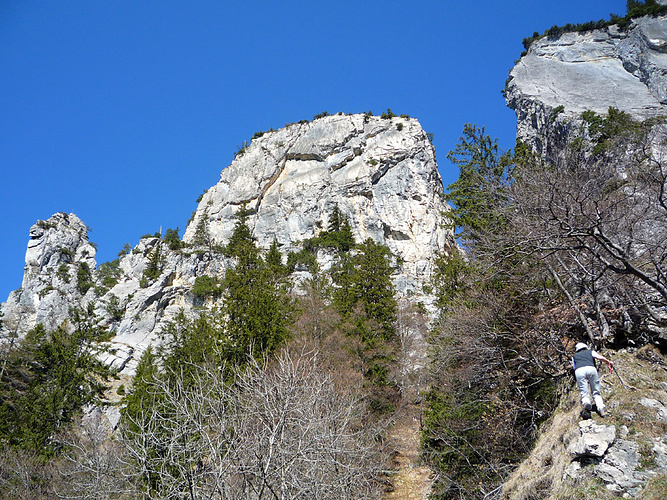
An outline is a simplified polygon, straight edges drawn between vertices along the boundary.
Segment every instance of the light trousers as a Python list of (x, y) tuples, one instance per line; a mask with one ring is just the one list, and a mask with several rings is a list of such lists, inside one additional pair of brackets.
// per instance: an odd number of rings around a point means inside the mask
[(599, 376), (595, 367), (589, 366), (579, 367), (575, 372), (575, 376), (580, 394), (582, 405), (586, 406), (591, 404), (591, 392), (597, 408), (600, 412), (604, 412), (605, 406), (601, 396), (601, 388)]

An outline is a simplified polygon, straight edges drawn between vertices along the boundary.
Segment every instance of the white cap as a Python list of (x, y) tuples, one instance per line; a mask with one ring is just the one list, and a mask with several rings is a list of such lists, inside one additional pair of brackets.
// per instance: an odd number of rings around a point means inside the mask
[(586, 349), (588, 348), (586, 344), (580, 342), (576, 344), (575, 348), (575, 352), (577, 352), (581, 350)]

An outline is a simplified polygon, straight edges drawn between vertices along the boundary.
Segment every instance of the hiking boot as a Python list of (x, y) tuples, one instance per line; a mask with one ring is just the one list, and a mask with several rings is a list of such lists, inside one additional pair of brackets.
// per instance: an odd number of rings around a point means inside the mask
[(581, 419), (586, 420), (591, 419), (591, 411), (584, 408), (581, 412), (580, 415)]
[(590, 403), (586, 403), (585, 405), (584, 403), (584, 410), (590, 412), (592, 408), (592, 405)]

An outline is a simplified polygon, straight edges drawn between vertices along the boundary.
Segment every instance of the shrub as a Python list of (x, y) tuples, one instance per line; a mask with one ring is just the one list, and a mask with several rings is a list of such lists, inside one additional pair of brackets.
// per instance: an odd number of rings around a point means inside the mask
[(239, 146), (237, 150), (234, 154), (234, 159), (243, 156), (246, 152), (249, 145), (248, 141), (244, 141), (241, 146)]
[(70, 258), (74, 257), (75, 253), (75, 252), (65, 247), (61, 247), (59, 250), (59, 252), (65, 256)]
[(305, 266), (311, 273), (315, 274), (318, 270), (319, 266), (315, 254), (307, 249), (303, 249), (298, 252), (290, 252), (288, 255), (287, 264), (287, 268), (290, 273), (295, 271), (297, 267)]
[(205, 189), (198, 197), (196, 200), (196, 203), (200, 203), (202, 201), (203, 197), (207, 192), (209, 190)]
[(132, 250), (129, 244), (130, 243), (125, 243), (121, 250), (117, 255), (119, 257), (121, 257), (130, 253), (131, 249)]
[(211, 296), (212, 297), (218, 297), (222, 292), (222, 287), (220, 281), (214, 277), (205, 275), (196, 278), (195, 283), (192, 289), (192, 293), (197, 297), (203, 298)]
[(68, 283), (70, 282), (70, 277), (67, 266), (66, 264), (61, 264), (56, 273), (56, 276), (62, 280), (63, 282)]
[(38, 220), (36, 224), (37, 224), (37, 226), (43, 229), (48, 229), (57, 227), (55, 223), (42, 220)]
[(144, 239), (161, 238), (161, 234), (159, 231), (152, 234), (148, 233), (142, 235), (140, 239)]
[(548, 120), (552, 123), (556, 120), (557, 116), (561, 113), (564, 112), (564, 105), (560, 105), (553, 109)]
[(83, 295), (87, 294), (86, 293), (94, 284), (92, 280), (92, 276), (91, 271), (87, 263), (83, 262), (79, 264), (79, 267), (77, 273), (77, 290)]
[(384, 111), (381, 116), (382, 119), (391, 119), (397, 117), (397, 115), (396, 114), (392, 112), (390, 108), (388, 108), (385, 113)]
[(167, 245), (170, 250), (174, 251), (182, 248), (183, 244), (179, 237), (179, 229), (178, 227), (175, 229), (167, 229), (165, 232), (164, 241)]
[(98, 270), (98, 277), (101, 282), (103, 286), (110, 289), (118, 283), (118, 279), (121, 273), (119, 259), (115, 259), (112, 261), (103, 263), (99, 265)]

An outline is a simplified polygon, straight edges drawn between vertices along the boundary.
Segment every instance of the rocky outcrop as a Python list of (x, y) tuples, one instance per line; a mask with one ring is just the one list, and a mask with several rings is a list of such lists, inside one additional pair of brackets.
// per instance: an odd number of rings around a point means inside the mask
[[(58, 214), (31, 227), (23, 286), (2, 303), (4, 336), (22, 335), (39, 323), (55, 329), (68, 319), (71, 307), (87, 308), (92, 302), (99, 324), (113, 334), (103, 361), (125, 375), (131, 375), (142, 352), (151, 344), (159, 341), (159, 333), (181, 311), (194, 316), (198, 307), (209, 305), (191, 293), (197, 277), (207, 275), (222, 278), (231, 263), (218, 249), (228, 241), (236, 222), (235, 214), (243, 203), (252, 211), (248, 223), (260, 247), (268, 248), (275, 239), (280, 244), (283, 255), (301, 248), (299, 243), (326, 230), (335, 207), (348, 219), (354, 236), (359, 243), (367, 238), (388, 246), (397, 257), (394, 281), (399, 295), (433, 310), (434, 298), (426, 285), (430, 282), (435, 258), (448, 252), (455, 244), (452, 232), (445, 227), (448, 207), (443, 200), (443, 189), (431, 143), (416, 119), (341, 114), (294, 125), (256, 138), (221, 174), (220, 181), (203, 196), (184, 237), (187, 246), (172, 251), (160, 237), (147, 237), (116, 261), (96, 268), (95, 249), (88, 241), (86, 225), (73, 214)], [(318, 253), (320, 267), (325, 270), (334, 262), (327, 250)], [(295, 286), (310, 274), (303, 269), (295, 274)], [(145, 271), (152, 266), (149, 280)]]
[[(667, 436), (662, 418), (665, 410), (663, 402), (667, 396), (667, 373), (664, 368), (667, 364), (657, 350), (648, 346), (639, 350), (629, 349), (609, 354), (627, 382), (625, 387), (614, 374), (605, 373), (601, 375), (603, 396), (610, 410), (603, 420), (596, 415), (590, 420), (580, 420), (581, 407), (578, 392), (573, 384), (550, 419), (544, 425), (532, 452), (520, 465), (503, 486), (501, 498), (514, 499), (537, 498), (577, 498), (577, 492), (586, 491), (602, 497), (608, 492), (627, 498), (633, 498), (643, 491), (653, 491), (656, 487), (664, 493), (664, 479), (667, 475)], [(652, 354), (652, 360), (648, 360), (647, 353)]]
[(443, 226), (443, 214), (449, 210), (443, 199), (443, 187), (437, 168), (433, 146), (416, 119), (404, 118), (385, 119), (371, 116), (339, 114), (318, 119), (312, 122), (295, 124), (257, 138), (223, 171), (219, 182), (205, 193), (184, 236), (186, 242), (195, 243), (198, 230), (204, 230), (214, 243), (225, 243), (234, 229), (236, 211), (243, 202), (253, 211), (248, 222), (259, 245), (267, 249), (275, 238), (285, 253), (299, 248), (300, 242), (326, 230), (335, 206), (348, 218), (357, 242), (370, 238), (389, 247), (402, 261), (403, 278), (397, 283), (402, 293), (420, 293), (421, 284), (430, 277), (434, 255), (442, 254), (454, 244), (451, 232)]
[(21, 335), (38, 323), (42, 323), (48, 329), (54, 329), (68, 317), (70, 308), (79, 305), (95, 293), (91, 290), (92, 276), (96, 267), (95, 255), (97, 250), (88, 240), (88, 227), (74, 214), (57, 213), (47, 220), (41, 220), (31, 227), (25, 260), (24, 276), (21, 288), (11, 293), (7, 302), (2, 307), (4, 325), (10, 332)]
[(604, 456), (610, 446), (616, 439), (616, 427), (596, 424), (594, 420), (584, 420), (579, 423), (580, 437), (569, 445), (568, 450), (575, 458), (592, 457), (600, 457)]
[(642, 17), (634, 20), (627, 30), (620, 30), (617, 26), (586, 32), (563, 34), (557, 37), (544, 37), (535, 41), (511, 70), (505, 90), (507, 104), (517, 113), (517, 137), (547, 157), (562, 145), (564, 139), (580, 127), (576, 118), (587, 109), (603, 115), (611, 106), (628, 113), (639, 120), (667, 113), (667, 17)]

